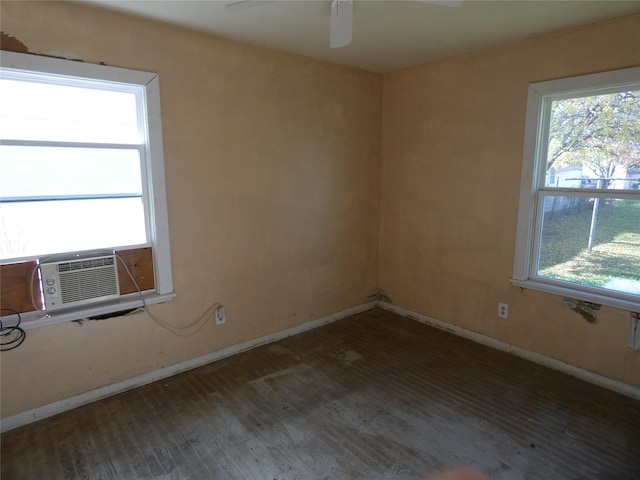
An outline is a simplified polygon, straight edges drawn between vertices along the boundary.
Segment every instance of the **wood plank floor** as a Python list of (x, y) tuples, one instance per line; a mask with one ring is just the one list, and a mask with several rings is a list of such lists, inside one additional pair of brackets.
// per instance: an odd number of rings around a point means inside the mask
[(1, 479), (281, 479), (422, 479), (429, 473), (445, 465), (468, 465), (485, 473), (489, 478), (523, 480), (640, 479), (640, 402), (633, 400), (548, 369), (381, 310), (372, 310), (300, 335), (11, 431), (1, 437)]

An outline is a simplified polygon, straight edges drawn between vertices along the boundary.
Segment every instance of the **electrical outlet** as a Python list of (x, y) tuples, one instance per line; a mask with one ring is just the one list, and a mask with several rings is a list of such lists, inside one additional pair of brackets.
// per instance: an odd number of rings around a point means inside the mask
[(508, 319), (508, 304), (502, 303), (498, 303), (498, 317), (506, 319)]
[(217, 325), (221, 325), (225, 323), (226, 321), (226, 310), (224, 306), (219, 306), (215, 311), (216, 326)]

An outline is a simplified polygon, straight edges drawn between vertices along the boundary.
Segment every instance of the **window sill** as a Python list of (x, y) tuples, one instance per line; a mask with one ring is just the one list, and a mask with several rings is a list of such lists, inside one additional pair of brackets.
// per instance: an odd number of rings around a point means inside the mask
[(28, 312), (21, 314), (22, 323), (19, 325), (25, 330), (58, 324), (121, 311), (125, 310), (138, 308), (144, 305), (149, 305), (163, 303), (170, 301), (175, 297), (175, 293), (160, 294), (150, 291), (148, 292), (143, 292), (142, 296), (137, 293), (125, 295), (115, 300), (98, 303), (90, 306), (86, 306), (51, 312), (39, 311)]
[(593, 303), (605, 306), (621, 309), (627, 311), (636, 312), (640, 312), (640, 302), (631, 301), (609, 296), (585, 292), (577, 290), (530, 280), (523, 280), (511, 279), (511, 283), (515, 286), (519, 287), (543, 292)]

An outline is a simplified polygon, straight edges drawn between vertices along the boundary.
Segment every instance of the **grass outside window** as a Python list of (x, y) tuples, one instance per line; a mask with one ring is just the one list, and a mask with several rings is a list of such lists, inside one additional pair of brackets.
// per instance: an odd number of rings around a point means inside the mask
[(640, 294), (640, 201), (632, 200), (609, 199), (601, 201), (598, 211), (592, 250), (588, 250), (588, 244), (594, 199), (574, 198), (572, 207), (566, 208), (559, 212), (547, 212), (543, 222), (538, 270), (537, 274), (543, 277), (634, 294)]

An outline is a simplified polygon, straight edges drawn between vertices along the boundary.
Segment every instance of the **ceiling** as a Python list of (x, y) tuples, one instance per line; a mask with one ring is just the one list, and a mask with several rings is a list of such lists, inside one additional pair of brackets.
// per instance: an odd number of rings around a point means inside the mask
[(224, 6), (236, 0), (79, 0), (83, 2), (159, 20), (236, 40), (376, 72), (389, 72), (471, 52), (488, 47), (640, 12), (640, 1), (594, 0), (553, 1), (549, 0), (504, 0), (498, 1), (466, 0), (459, 7), (449, 7), (423, 1), (384, 0), (354, 0), (353, 19), (353, 42), (348, 46), (336, 49), (329, 48), (330, 1), (302, 0), (256, 1), (254, 6), (227, 11)]

